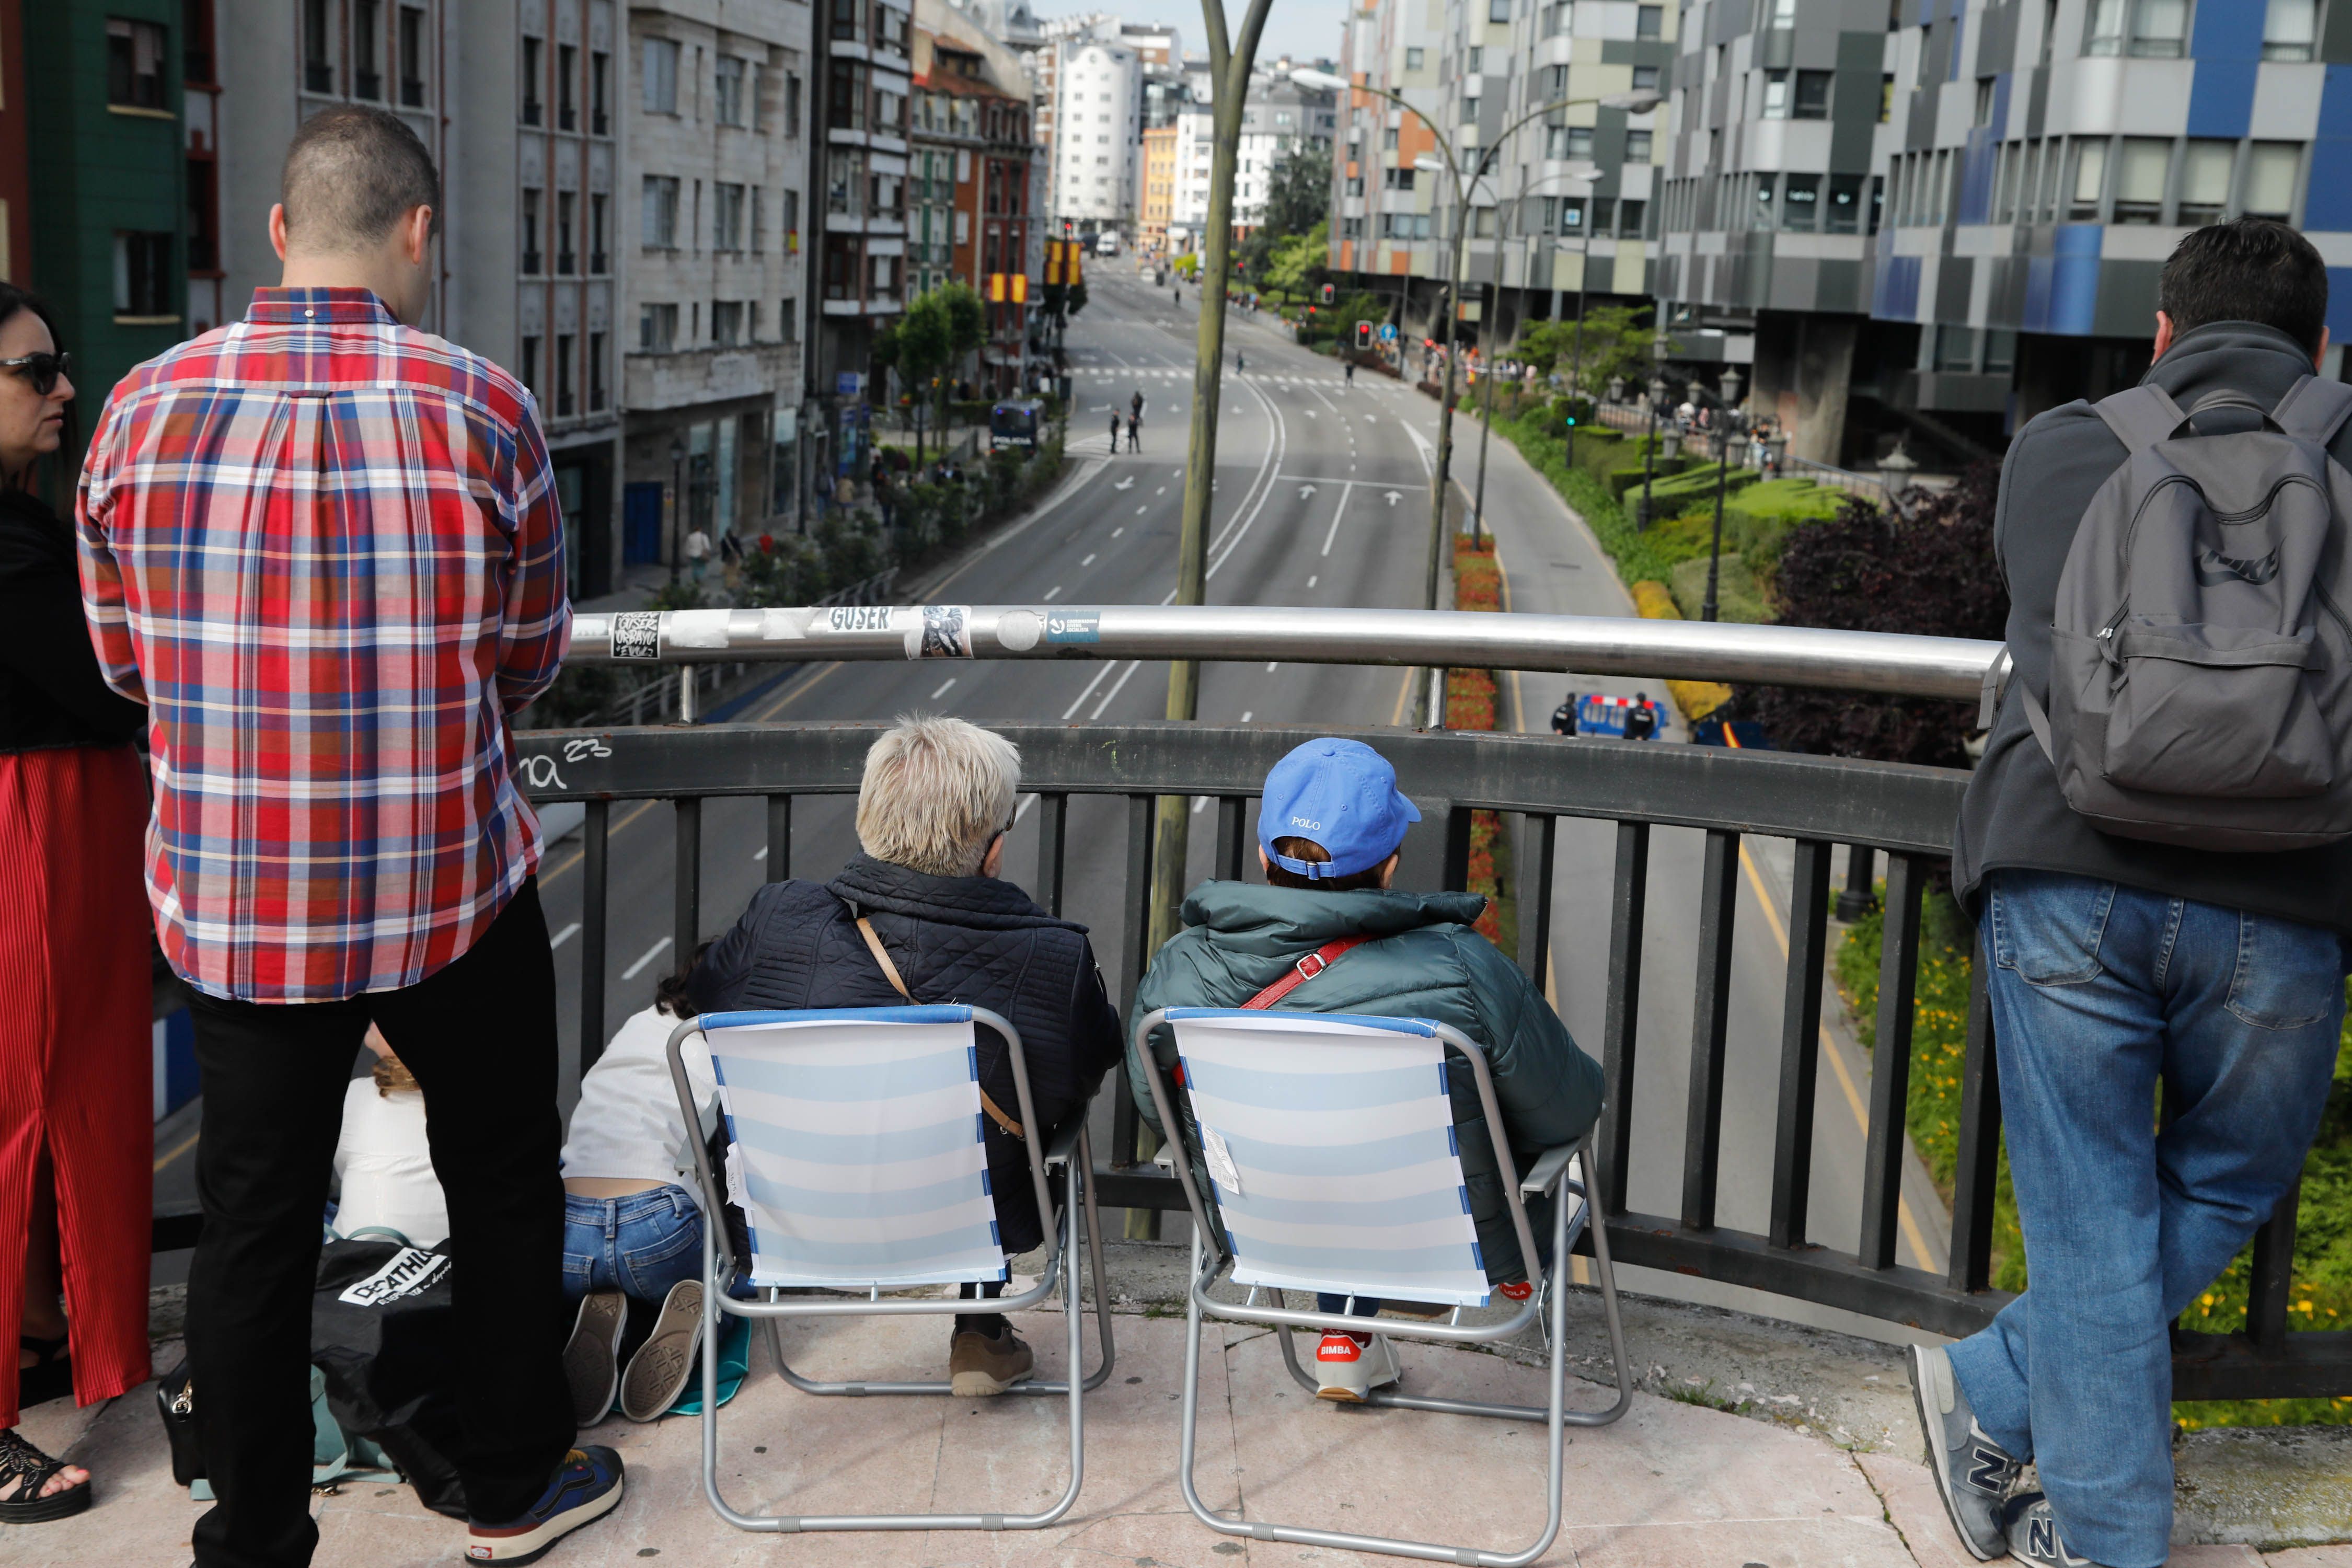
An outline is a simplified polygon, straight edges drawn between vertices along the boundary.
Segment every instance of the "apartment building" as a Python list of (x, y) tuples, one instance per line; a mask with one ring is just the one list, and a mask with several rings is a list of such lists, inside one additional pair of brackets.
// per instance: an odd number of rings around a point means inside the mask
[(1138, 243), (1146, 249), (1165, 250), (1176, 192), (1180, 121), (1192, 103), (1191, 85), (1181, 58), (1173, 62), (1152, 60), (1147, 51), (1143, 78), (1135, 218)]
[[(1318, 89), (1305, 88), (1291, 79), (1292, 60), (1284, 56), (1264, 70), (1253, 71), (1238, 142), (1234, 215), (1237, 236), (1262, 225), (1274, 171), (1284, 160), (1303, 148), (1329, 153), (1334, 145), (1338, 117), (1334, 93)], [(1316, 68), (1328, 71), (1329, 61), (1319, 61)]]
[(1050, 154), (1053, 172), (1050, 200), (1053, 217), (1075, 221), (1083, 234), (1118, 229), (1131, 217), (1139, 171), (1143, 67), (1138, 50), (1111, 33), (1108, 37), (1087, 36), (1059, 40), (1055, 43), (1056, 129)]
[[(987, 336), (976, 367), (979, 384), (992, 393), (1010, 393), (1020, 387), (1030, 274), (1031, 231), (1038, 220), (1032, 205), (1031, 91), (1020, 58), (939, 0), (919, 0), (914, 44), (915, 95), (910, 152), (909, 266), (915, 292), (951, 280), (964, 282), (982, 295)], [(926, 21), (950, 30), (932, 32)]]
[[(1751, 405), (1787, 423), (1799, 455), (1867, 466), (1898, 441), (1939, 464), (1997, 451), (2026, 419), (2057, 403), (2130, 385), (2145, 369), (2161, 261), (2190, 227), (2247, 213), (2298, 226), (2331, 261), (2352, 261), (2352, 143), (2338, 132), (2352, 100), (2352, 7), (2310, 0), (2072, 0), (1886, 8), (1872, 0), (1721, 0), (1676, 62), (1681, 141), (1673, 158), (1659, 287), (1676, 314), (1682, 353), (1753, 360)], [(2352, 265), (2332, 268), (2334, 335), (2352, 330)]]
[(1666, 116), (1601, 105), (1607, 97), (1664, 89), (1678, 26), (1699, 14), (1630, 0), (1447, 0), (1442, 8), (1397, 0), (1367, 0), (1344, 28), (1341, 75), (1401, 94), (1418, 114), (1369, 93), (1351, 90), (1339, 109), (1331, 259), (1343, 282), (1393, 293), (1408, 336), (1422, 335), (1435, 319), (1456, 214), (1454, 185), (1444, 170), (1416, 167), (1450, 145), (1466, 172), (1491, 150), (1487, 174), (1466, 192), (1464, 335), (1507, 342), (1525, 322), (1574, 313), (1576, 302), (1644, 298), (1654, 246), (1654, 191), (1666, 150)]
[(1170, 253), (1183, 254), (1199, 248), (1205, 232), (1215, 145), (1213, 78), (1204, 62), (1188, 61), (1184, 72), (1188, 98), (1176, 113), (1171, 154), (1174, 168), (1168, 224)]
[(836, 0), (814, 35), (822, 63), (817, 121), (823, 140), (820, 275), (811, 287), (819, 297), (805, 377), (807, 437), (820, 444), (805, 450), (813, 470), (820, 458), (835, 481), (861, 473), (869, 448), (868, 353), (874, 333), (903, 311), (908, 287), (906, 186), (908, 174), (912, 15), (908, 0)]

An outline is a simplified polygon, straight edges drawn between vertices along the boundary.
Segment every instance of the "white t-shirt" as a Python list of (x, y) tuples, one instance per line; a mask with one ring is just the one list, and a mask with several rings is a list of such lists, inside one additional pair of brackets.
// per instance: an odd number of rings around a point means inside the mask
[(366, 1226), (395, 1230), (415, 1246), (430, 1248), (447, 1239), (449, 1228), (446, 1198), (432, 1167), (426, 1137), (426, 1113), (423, 1093), (412, 1089), (383, 1094), (370, 1078), (361, 1078), (348, 1084), (333, 1168), (341, 1186), (334, 1230), (345, 1237)]
[(667, 1044), (678, 1021), (649, 1006), (627, 1019), (584, 1078), (562, 1154), (562, 1174), (568, 1178), (635, 1178), (676, 1184), (696, 1195), (693, 1143), (707, 1140), (717, 1124), (719, 1093), (707, 1047), (699, 1035), (690, 1037), (681, 1050), (691, 1092), (698, 1110), (698, 1128), (690, 1135), (682, 1117), (668, 1065)]

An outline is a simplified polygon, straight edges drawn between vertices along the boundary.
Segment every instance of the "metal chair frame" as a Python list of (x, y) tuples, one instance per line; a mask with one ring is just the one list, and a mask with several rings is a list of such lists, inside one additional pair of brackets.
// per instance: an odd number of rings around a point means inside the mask
[[(723, 1289), (737, 1263), (718, 1221), (727, 1197), (700, 1141), (693, 1141), (697, 1175), (708, 1216), (702, 1247), (705, 1317), (702, 1342), (702, 1476), (706, 1498), (719, 1517), (740, 1530), (773, 1532), (1042, 1529), (1055, 1523), (1073, 1507), (1083, 1483), (1083, 1394), (1102, 1385), (1116, 1364), (1108, 1286), (1091, 1169), (1091, 1146), (1082, 1115), (1045, 1151), (1034, 1136), (1027, 1144), (1034, 1194), (1050, 1231), (1045, 1268), (1035, 1286), (1018, 1296), (992, 1300), (988, 1310), (1021, 1310), (1045, 1300), (1061, 1281), (1070, 1377), (1083, 1372), (1082, 1307), (1076, 1272), (1063, 1273), (1074, 1243), (1083, 1237), (1094, 1280), (1100, 1352), (1099, 1368), (1074, 1383), (1033, 1380), (1013, 1384), (1005, 1393), (1029, 1395), (1068, 1394), (1070, 1478), (1065, 1494), (1045, 1510), (1032, 1514), (746, 1515), (726, 1502), (718, 1482), (719, 1328), (722, 1313), (766, 1321), (770, 1347), (781, 1373), (797, 1390), (817, 1395), (948, 1394), (949, 1381), (821, 1381), (801, 1376), (784, 1358), (780, 1322), (786, 1319), (950, 1314), (973, 1310), (971, 1299), (882, 1298), (877, 1285), (862, 1300), (788, 1298), (771, 1287), (759, 1300), (736, 1300)], [(1021, 1038), (1008, 1019), (985, 1008), (960, 1006), (954, 1009), (998, 1032), (1007, 1043), (1022, 1126), (1037, 1128)], [(689, 1128), (699, 1124), (680, 1051), (686, 1038), (703, 1030), (705, 1019), (685, 1019), (672, 1032), (667, 1049), (673, 1082)], [(1049, 1194), (1047, 1167), (1060, 1164), (1066, 1200), (1057, 1219)], [(793, 1013), (711, 1015), (735, 1022), (792, 1019)]]
[[(1521, 1194), (1554, 1193), (1551, 1261), (1541, 1286), (1514, 1314), (1498, 1323), (1464, 1325), (1458, 1306), (1444, 1324), (1379, 1319), (1288, 1309), (1276, 1289), (1272, 1307), (1258, 1305), (1259, 1286), (1240, 1304), (1214, 1300), (1208, 1292), (1235, 1262), (1223, 1247), (1223, 1230), (1212, 1224), (1192, 1174), (1185, 1131), (1149, 1041), (1171, 1010), (1163, 1007), (1140, 1018), (1133, 1037), (1162, 1127), (1178, 1146), (1173, 1163), (1193, 1219), (1192, 1275), (1188, 1301), (1180, 1481), (1186, 1502), (1196, 1518), (1220, 1534), (1496, 1568), (1525, 1568), (1549, 1551), (1561, 1525), (1566, 1427), (1608, 1426), (1630, 1408), (1633, 1390), (1605, 1227), (1592, 1223), (1590, 1192), (1592, 1133), (1543, 1152), (1522, 1180), (1503, 1137), (1492, 1142), (1522, 1258), (1531, 1263), (1538, 1257)], [(1291, 1376), (1311, 1394), (1319, 1387), (1297, 1358), (1292, 1330), (1362, 1332), (1370, 1322), (1392, 1337), (1454, 1344), (1495, 1342), (1521, 1333), (1547, 1308), (1548, 1403), (1541, 1407), (1428, 1397), (1373, 1389), (1364, 1405), (1543, 1423), (1548, 1436), (1547, 1522), (1538, 1540), (1522, 1551), (1507, 1552), (1227, 1518), (1203, 1504), (1193, 1479), (1203, 1318), (1272, 1327)], [(1570, 1249), (1588, 1231), (1616, 1372), (1617, 1400), (1602, 1411), (1571, 1411), (1565, 1406), (1566, 1283)], [(1504, 1126), (1483, 1048), (1441, 1023), (1417, 1019), (1469, 1062), (1490, 1135)], [(1566, 1196), (1582, 1199), (1571, 1224)], [(1570, 1159), (1578, 1162), (1578, 1180), (1566, 1178)], [(1174, 1009), (1196, 1016), (1208, 1009)]]

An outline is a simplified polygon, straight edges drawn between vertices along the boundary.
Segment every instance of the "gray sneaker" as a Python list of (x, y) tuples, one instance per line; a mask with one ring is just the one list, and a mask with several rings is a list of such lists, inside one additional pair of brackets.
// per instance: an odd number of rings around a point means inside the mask
[(2011, 1552), (2020, 1562), (2043, 1568), (2098, 1568), (2094, 1560), (2073, 1553), (2063, 1544), (2052, 1508), (2043, 1493), (2034, 1492), (2022, 1493), (2010, 1501), (2003, 1521)]
[(1997, 1559), (2011, 1550), (2005, 1538), (2003, 1503), (2021, 1469), (2021, 1463), (1979, 1429), (1944, 1348), (1912, 1346), (1906, 1349), (1906, 1359), (1928, 1455), (1948, 1515), (1968, 1551), (1980, 1562)]

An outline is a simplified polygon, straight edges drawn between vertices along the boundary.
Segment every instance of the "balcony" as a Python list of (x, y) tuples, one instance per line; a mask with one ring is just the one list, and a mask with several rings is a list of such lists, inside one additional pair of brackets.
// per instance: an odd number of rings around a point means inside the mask
[(560, 250), (557, 255), (556, 271), (558, 275), (567, 277), (574, 275), (577, 269), (577, 258), (575, 254), (569, 250)]

